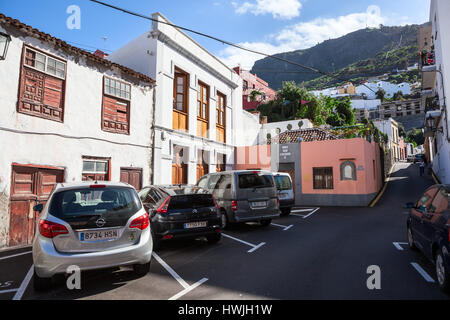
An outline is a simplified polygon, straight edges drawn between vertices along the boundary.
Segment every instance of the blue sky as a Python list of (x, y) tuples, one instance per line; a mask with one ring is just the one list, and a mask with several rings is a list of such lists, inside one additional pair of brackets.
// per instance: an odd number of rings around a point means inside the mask
[[(103, 1), (146, 15), (159, 11), (175, 24), (193, 29), (270, 54), (307, 48), (325, 40), (338, 37), (366, 26), (373, 27), (380, 25), (400, 25), (427, 22), (431, 0), (249, 0), (104, 0)], [(111, 52), (150, 29), (150, 21), (127, 15), (85, 0), (0, 0), (0, 12), (80, 47), (90, 50), (98, 48)], [(245, 68), (250, 68), (259, 57), (195, 35), (190, 35), (198, 42), (230, 66), (240, 64)], [(70, 5), (78, 5), (81, 10), (81, 30), (69, 30), (66, 26), (66, 21), (69, 16), (66, 11)], [(102, 37), (107, 37), (106, 43)]]

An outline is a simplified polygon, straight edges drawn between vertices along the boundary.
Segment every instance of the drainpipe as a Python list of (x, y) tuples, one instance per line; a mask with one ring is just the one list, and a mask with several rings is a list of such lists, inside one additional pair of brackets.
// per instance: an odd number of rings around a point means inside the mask
[(156, 147), (155, 149), (156, 139), (155, 129), (156, 117), (155, 113), (156, 107), (156, 84), (153, 88), (153, 92), (152, 111), (152, 123), (151, 136), (152, 134), (151, 140), (153, 144), (152, 154), (151, 159), (151, 171), (152, 169), (151, 178), (151, 185), (154, 185), (155, 179), (155, 155)]

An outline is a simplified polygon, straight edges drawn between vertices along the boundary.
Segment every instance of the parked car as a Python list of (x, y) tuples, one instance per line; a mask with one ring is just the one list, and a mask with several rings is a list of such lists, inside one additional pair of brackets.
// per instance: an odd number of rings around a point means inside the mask
[(431, 261), (435, 264), (436, 274), (439, 286), (443, 291), (450, 292), (450, 190), (450, 185), (434, 185), (425, 191), (421, 198), (415, 203), (408, 203), (407, 207), (411, 208), (407, 221), (407, 234), (409, 247), (414, 250), (419, 250)]
[(197, 186), (207, 190), (212, 193), (218, 204), (222, 219), (222, 229), (231, 223), (250, 222), (260, 222), (262, 226), (267, 226), (271, 223), (272, 219), (280, 216), (279, 201), (273, 175), (269, 172), (244, 170), (242, 171), (228, 171), (224, 172), (207, 174), (198, 181)]
[(212, 195), (205, 190), (195, 186), (179, 185), (173, 185), (169, 186), (151, 186), (145, 187), (138, 193), (143, 203), (145, 208), (149, 214), (154, 246), (156, 249), (162, 240), (166, 240), (184, 238), (194, 238), (204, 236), (211, 243), (215, 243), (221, 241), (221, 223), (220, 212)]
[(134, 188), (126, 183), (96, 182), (84, 182), (82, 183), (65, 183), (56, 185), (46, 205), (39, 204), (34, 207), (35, 211), (41, 212), (36, 227), (36, 236), (33, 243), (34, 287), (37, 291), (51, 288), (51, 280), (54, 275), (66, 273), (69, 266), (76, 265), (82, 270), (102, 269), (119, 266), (132, 265), (136, 273), (143, 275), (149, 272), (153, 245), (149, 224), (149, 218)]
[(414, 161), (414, 164), (422, 161), (423, 159), (423, 155), (421, 154), (416, 154), (413, 163)]
[(407, 156), (407, 162), (414, 162), (415, 160), (415, 155), (413, 154), (411, 154)]
[(289, 215), (293, 206), (294, 206), (295, 202), (293, 183), (291, 177), (288, 173), (274, 173), (274, 176), (279, 198), (280, 204), (280, 208), (282, 215)]

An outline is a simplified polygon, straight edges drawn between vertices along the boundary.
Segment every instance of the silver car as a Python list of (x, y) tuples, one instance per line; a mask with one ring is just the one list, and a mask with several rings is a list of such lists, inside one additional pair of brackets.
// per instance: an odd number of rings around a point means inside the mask
[(133, 266), (135, 272), (143, 276), (149, 271), (153, 245), (148, 216), (134, 188), (126, 183), (94, 182), (77, 183), (57, 184), (45, 206), (41, 204), (34, 207), (35, 210), (41, 212), (36, 228), (36, 236), (33, 243), (34, 286), (37, 291), (48, 289), (51, 285), (51, 280), (54, 275), (66, 273), (69, 266), (77, 266), (81, 270), (90, 270), (129, 265)]

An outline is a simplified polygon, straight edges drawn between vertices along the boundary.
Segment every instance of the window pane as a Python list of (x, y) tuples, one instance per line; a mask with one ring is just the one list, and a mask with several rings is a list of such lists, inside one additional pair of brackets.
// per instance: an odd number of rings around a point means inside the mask
[(182, 77), (177, 77), (177, 84), (179, 85), (183, 85), (184, 83), (184, 78)]
[(207, 114), (207, 105), (205, 104), (203, 104), (203, 112), (202, 117), (205, 118), (206, 118)]
[(344, 168), (344, 179), (352, 179), (353, 177), (352, 166), (350, 165), (346, 165)]
[(96, 170), (94, 171), (99, 172), (105, 172), (106, 174), (107, 170), (107, 163), (105, 162), (96, 162)]
[(36, 59), (35, 57), (36, 61), (46, 64), (45, 63), (45, 56), (41, 54), (37, 53), (36, 54)]
[(184, 86), (180, 85), (178, 85), (177, 88), (177, 93), (183, 93), (184, 91)]
[(95, 162), (91, 161), (83, 161), (83, 171), (86, 172), (94, 172), (95, 170)]

